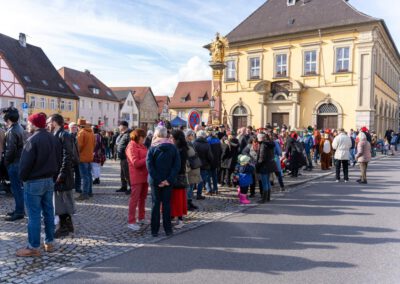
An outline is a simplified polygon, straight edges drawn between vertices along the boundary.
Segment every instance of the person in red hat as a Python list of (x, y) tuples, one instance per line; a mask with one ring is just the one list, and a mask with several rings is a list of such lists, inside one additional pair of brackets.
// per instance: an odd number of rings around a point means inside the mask
[(57, 174), (61, 161), (62, 150), (59, 140), (45, 129), (46, 125), (46, 114), (42, 113), (37, 113), (28, 117), (28, 130), (33, 134), (27, 141), (22, 151), (20, 165), (19, 174), (21, 179), (24, 183), (25, 197), (25, 203), (28, 215), (28, 244), (26, 248), (19, 249), (16, 254), (18, 257), (29, 257), (42, 255), (40, 250), (41, 244), (40, 236), (41, 230), (41, 216), (44, 215), (45, 235), (44, 251), (49, 252), (54, 250), (53, 242), (55, 229), (54, 220), (54, 207), (53, 203), (54, 185), (54, 181), (53, 177)]

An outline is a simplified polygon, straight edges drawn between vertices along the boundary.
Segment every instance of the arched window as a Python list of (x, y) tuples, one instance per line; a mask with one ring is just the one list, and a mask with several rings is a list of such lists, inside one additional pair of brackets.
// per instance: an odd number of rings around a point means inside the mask
[(330, 103), (326, 103), (326, 104), (321, 105), (318, 110), (318, 114), (337, 114), (338, 112), (338, 110), (336, 106)]
[(246, 108), (242, 106), (239, 106), (235, 108), (233, 112), (233, 115), (236, 116), (247, 116), (247, 112)]
[(280, 101), (282, 101), (286, 100), (285, 96), (283, 95), (278, 95), (275, 99), (275, 100)]

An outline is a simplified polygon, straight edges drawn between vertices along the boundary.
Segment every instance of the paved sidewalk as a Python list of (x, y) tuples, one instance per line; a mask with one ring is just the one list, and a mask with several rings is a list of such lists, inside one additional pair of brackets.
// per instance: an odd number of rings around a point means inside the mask
[[(12, 211), (13, 203), (12, 198), (0, 194), (0, 283), (40, 283), (61, 275), (75, 269), (83, 267), (96, 262), (110, 258), (136, 248), (146, 243), (156, 242), (164, 238), (162, 234), (159, 238), (152, 238), (149, 231), (149, 226), (144, 227), (141, 231), (135, 233), (127, 229), (127, 218), (129, 197), (124, 194), (118, 194), (114, 192), (120, 186), (119, 171), (119, 165), (115, 162), (107, 162), (103, 169), (101, 186), (94, 186), (94, 198), (89, 201), (77, 203), (77, 213), (73, 218), (76, 230), (74, 237), (70, 237), (57, 241), (57, 252), (50, 254), (44, 254), (39, 258), (17, 258), (14, 253), (17, 249), (25, 246), (27, 238), (26, 219), (13, 223), (3, 222), (6, 212)], [(244, 210), (247, 207), (239, 206), (234, 188), (222, 188), (219, 196), (208, 197), (203, 201), (194, 201), (200, 207), (198, 211), (189, 213), (185, 220), (186, 226), (175, 233), (185, 232), (199, 226)], [(316, 169), (311, 172), (304, 172), (298, 179), (285, 178), (286, 187), (293, 187), (331, 174), (331, 172), (326, 172)], [(151, 196), (147, 200), (146, 213), (148, 218), (150, 212)], [(275, 197), (282, 196), (282, 193), (274, 193)]]

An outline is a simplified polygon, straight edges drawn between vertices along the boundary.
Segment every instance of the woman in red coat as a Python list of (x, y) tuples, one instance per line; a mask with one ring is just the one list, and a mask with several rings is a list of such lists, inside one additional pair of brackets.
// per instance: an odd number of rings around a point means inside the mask
[[(134, 231), (140, 230), (140, 225), (145, 225), (145, 206), (148, 189), (148, 172), (146, 166), (147, 149), (144, 145), (146, 134), (144, 130), (140, 129), (133, 130), (130, 135), (131, 140), (126, 149), (126, 154), (128, 162), (131, 188), (131, 193), (129, 205), (128, 222), (128, 228)], [(137, 207), (138, 209), (138, 219), (139, 221), (137, 225), (136, 214)]]

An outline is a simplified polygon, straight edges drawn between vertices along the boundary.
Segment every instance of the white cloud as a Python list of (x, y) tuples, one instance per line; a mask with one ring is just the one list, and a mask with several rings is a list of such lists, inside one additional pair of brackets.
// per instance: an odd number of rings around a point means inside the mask
[(197, 56), (193, 56), (195, 57), (190, 58), (186, 64), (180, 68), (178, 74), (172, 75), (164, 79), (159, 83), (153, 87), (153, 90), (156, 95), (167, 95), (172, 96), (177, 85), (181, 81), (187, 81), (210, 80), (211, 78), (212, 72), (206, 61)]

